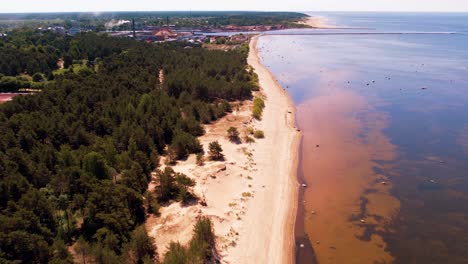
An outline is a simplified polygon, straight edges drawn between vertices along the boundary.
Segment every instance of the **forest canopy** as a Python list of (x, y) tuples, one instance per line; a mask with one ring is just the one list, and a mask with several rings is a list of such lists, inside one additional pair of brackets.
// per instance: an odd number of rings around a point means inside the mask
[(207, 28), (218, 27), (229, 25), (243, 26), (262, 25), (282, 25), (288, 27), (301, 27), (297, 22), (309, 16), (303, 13), (291, 12), (271, 12), (249, 11), (149, 11), (145, 12), (100, 12), (99, 14), (87, 12), (38, 13), (9, 13), (0, 14), (0, 30), (21, 26), (25, 26), (35, 28), (42, 27), (44, 28), (58, 26), (63, 26), (67, 29), (74, 27), (80, 27), (99, 32), (108, 29), (128, 30), (132, 27), (130, 22), (125, 24), (109, 28), (109, 22), (114, 21), (128, 21), (135, 20), (137, 29), (147, 26), (166, 26), (169, 24), (178, 28), (189, 27), (203, 27)]
[[(256, 88), (253, 74), (246, 70), (246, 53), (237, 51), (210, 51), (200, 48), (184, 49), (182, 44), (148, 44), (131, 40), (113, 38), (93, 33), (85, 33), (72, 37), (26, 29), (14, 31), (0, 41), (0, 73), (2, 78), (22, 78), (26, 82), (34, 73), (45, 77), (36, 76), (31, 82), (41, 83), (41, 91), (33, 95), (17, 96), (10, 102), (0, 105), (0, 213), (0, 262), (15, 261), (19, 263), (72, 263), (67, 248), (76, 243), (76, 252), (85, 252), (97, 260), (108, 263), (125, 262), (130, 254), (138, 263), (154, 257), (147, 235), (141, 226), (150, 210), (145, 205), (152, 194), (145, 193), (151, 178), (150, 173), (157, 168), (160, 156), (165, 154), (168, 148), (176, 152), (178, 158), (203, 151), (197, 137), (204, 133), (202, 125), (218, 119), (231, 109), (229, 101), (250, 98), (252, 90)], [(135, 251), (135, 245), (141, 245), (146, 251)]]

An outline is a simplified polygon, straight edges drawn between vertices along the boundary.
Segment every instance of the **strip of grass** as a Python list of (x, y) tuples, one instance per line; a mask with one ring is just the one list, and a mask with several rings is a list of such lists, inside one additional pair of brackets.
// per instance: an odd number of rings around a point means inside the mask
[(253, 101), (253, 109), (252, 114), (255, 119), (260, 120), (262, 119), (263, 110), (265, 106), (264, 100), (258, 97), (255, 97)]

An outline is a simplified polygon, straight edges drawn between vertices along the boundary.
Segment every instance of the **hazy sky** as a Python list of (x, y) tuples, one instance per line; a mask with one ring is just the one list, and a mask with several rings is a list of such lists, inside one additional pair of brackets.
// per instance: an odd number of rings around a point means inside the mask
[(175, 10), (258, 10), (305, 11), (442, 11), (468, 11), (468, 0), (231, 0), (227, 1), (223, 0), (169, 0), (165, 1), (157, 0), (48, 0), (0, 0), (0, 13), (9, 12), (81, 11), (121, 11), (125, 10), (138, 11)]

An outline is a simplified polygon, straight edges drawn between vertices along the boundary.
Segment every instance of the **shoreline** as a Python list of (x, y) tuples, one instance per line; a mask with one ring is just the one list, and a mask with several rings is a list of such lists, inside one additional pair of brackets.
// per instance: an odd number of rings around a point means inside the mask
[[(256, 46), (259, 35), (250, 40), (250, 49), (247, 62), (257, 74), (261, 91), (253, 94), (265, 98), (265, 106), (261, 121), (252, 118), (253, 101), (249, 100), (235, 103), (234, 111), (215, 122), (204, 126), (206, 133), (198, 139), (207, 153), (209, 142), (217, 141), (221, 144), (225, 157), (223, 161), (205, 161), (203, 166), (197, 165), (195, 155), (191, 155), (188, 159), (171, 166), (175, 172), (183, 173), (195, 181), (194, 194), (205, 202), (203, 205), (199, 203), (184, 207), (178, 202), (160, 208), (160, 217), (150, 215), (145, 223), (149, 236), (154, 238), (158, 256), (161, 261), (171, 240), (186, 245), (192, 236), (193, 227), (199, 217), (206, 216), (212, 221), (216, 238), (217, 256), (221, 263), (251, 263), (254, 258), (257, 263), (294, 263), (295, 253), (295, 226), (298, 203), (299, 186), (297, 176), (298, 163), (301, 134), (295, 127), (295, 108), (291, 99), (272, 74), (261, 64)], [(239, 142), (235, 143), (228, 139), (226, 132), (229, 127), (235, 127), (244, 135), (249, 129), (262, 130), (266, 138), (256, 139), (254, 143)], [(156, 185), (152, 182), (147, 191), (153, 191)]]
[(299, 23), (312, 27), (310, 28), (321, 29), (340, 29), (336, 26), (334, 26), (327, 23), (328, 18), (327, 20), (325, 17), (317, 16), (311, 16), (306, 18), (302, 21)]
[(277, 259), (282, 259), (282, 263), (295, 263), (295, 226), (298, 207), (299, 183), (297, 176), (299, 161), (299, 153), (302, 134), (296, 128), (296, 112), (294, 104), (291, 97), (289, 95), (277, 81), (274, 75), (261, 63), (257, 47), (257, 41), (261, 35), (256, 35), (251, 39), (249, 56), (248, 60), (248, 64), (252, 66), (259, 77), (259, 83), (266, 95), (273, 92), (278, 92), (283, 96), (282, 100), (285, 100), (287, 105), (286, 121), (286, 125), (289, 129), (293, 137), (291, 143), (289, 151), (291, 156), (290, 168), (288, 170), (289, 177), (292, 182), (289, 188), (289, 201), (283, 202), (290, 205), (285, 210), (284, 214), (286, 218), (283, 223), (283, 233), (282, 238), (285, 244), (280, 252), (282, 252), (283, 256)]
[(302, 24), (308, 26), (313, 29), (361, 29), (365, 29), (369, 30), (374, 28), (362, 28), (358, 27), (340, 26), (332, 25), (328, 23), (329, 19), (325, 17), (321, 16), (310, 16), (306, 18), (299, 22), (299, 24)]

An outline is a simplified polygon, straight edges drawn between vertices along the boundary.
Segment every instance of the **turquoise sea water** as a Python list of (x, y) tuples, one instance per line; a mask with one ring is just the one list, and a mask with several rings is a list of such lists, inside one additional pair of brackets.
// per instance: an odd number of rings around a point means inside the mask
[(385, 165), (376, 170), (392, 182), (391, 194), (401, 202), (400, 209), (382, 234), (388, 250), (395, 258), (395, 263), (468, 263), (468, 13), (310, 13), (314, 15), (326, 17), (329, 23), (341, 27), (350, 27), (354, 29), (324, 30), (291, 30), (286, 33), (315, 35), (263, 36), (259, 42), (263, 62), (275, 75), (287, 90), (297, 105), (337, 88), (349, 90), (365, 99), (369, 108), (360, 114), (362, 119), (371, 118), (373, 113), (385, 116), (386, 125), (382, 132), (395, 147), (396, 157), (390, 161), (381, 161)]

